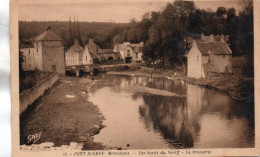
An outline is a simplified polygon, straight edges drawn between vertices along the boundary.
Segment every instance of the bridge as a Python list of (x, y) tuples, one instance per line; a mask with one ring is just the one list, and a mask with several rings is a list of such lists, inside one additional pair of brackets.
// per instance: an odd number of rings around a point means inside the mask
[(139, 63), (133, 63), (129, 64), (130, 63), (126, 64), (112, 64), (108, 65), (96, 64), (80, 65), (74, 65), (66, 66), (65, 69), (66, 73), (75, 73), (77, 77), (81, 76), (79, 75), (85, 73), (90, 73), (92, 75), (97, 72), (101, 72), (112, 71), (113, 68), (127, 68), (123, 70), (125, 70), (131, 66), (139, 66)]

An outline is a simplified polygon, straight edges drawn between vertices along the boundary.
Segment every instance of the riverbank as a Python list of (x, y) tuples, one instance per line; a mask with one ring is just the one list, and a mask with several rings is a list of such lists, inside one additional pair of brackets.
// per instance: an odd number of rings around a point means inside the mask
[(173, 80), (178, 79), (185, 81), (191, 84), (197, 85), (204, 86), (208, 88), (213, 88), (223, 92), (227, 94), (232, 97), (232, 99), (239, 101), (244, 101), (249, 104), (252, 104), (254, 100), (254, 79), (249, 77), (247, 77), (240, 75), (232, 75), (216, 74), (212, 74), (207, 77), (209, 78), (204, 79), (202, 78), (198, 79), (192, 78), (185, 76), (184, 75), (181, 71), (175, 71), (165, 70), (167, 71), (160, 70), (156, 70), (149, 68), (142, 67), (140, 70), (132, 71), (111, 72), (107, 72), (107, 74), (126, 76), (141, 76), (152, 77), (165, 78)]
[(21, 148), (26, 149), (27, 145), (33, 144), (34, 149), (38, 143), (39, 148), (52, 147), (56, 149), (57, 147), (68, 148), (73, 142), (75, 147), (80, 147), (85, 150), (95, 150), (104, 149), (101, 143), (97, 143), (93, 142), (93, 136), (98, 133), (103, 127), (102, 122), (104, 118), (102, 114), (96, 106), (88, 100), (88, 93), (89, 89), (95, 82), (87, 78), (67, 77), (63, 76), (48, 90), (32, 105), (24, 112), (20, 115), (20, 133), (21, 137), (20, 140)]

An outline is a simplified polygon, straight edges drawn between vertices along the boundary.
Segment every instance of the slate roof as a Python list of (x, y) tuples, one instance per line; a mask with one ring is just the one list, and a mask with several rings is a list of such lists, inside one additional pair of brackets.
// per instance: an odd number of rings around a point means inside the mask
[(50, 30), (47, 30), (41, 34), (33, 39), (36, 41), (62, 41), (62, 39), (56, 34)]
[(115, 48), (113, 49), (117, 52), (118, 51), (124, 51), (129, 45), (131, 47), (134, 52), (140, 52), (141, 53), (142, 52), (140, 48), (143, 46), (140, 44), (115, 44)]
[[(95, 59), (99, 59), (99, 57), (95, 54), (93, 54), (93, 53), (89, 51), (90, 54), (93, 60)], [(89, 49), (87, 46), (85, 47)]]
[(217, 41), (215, 42), (196, 42), (196, 44), (199, 50), (202, 54), (203, 55), (210, 55), (208, 54), (212, 53), (216, 55), (231, 55), (232, 53), (228, 46), (225, 42)]
[(126, 44), (115, 44), (115, 51), (124, 51), (128, 45)]
[(78, 42), (75, 42), (66, 52), (66, 53), (71, 52), (78, 52), (78, 53), (82, 52), (83, 48)]
[(109, 54), (113, 53), (113, 49), (102, 49), (102, 52), (99, 53), (102, 53)]

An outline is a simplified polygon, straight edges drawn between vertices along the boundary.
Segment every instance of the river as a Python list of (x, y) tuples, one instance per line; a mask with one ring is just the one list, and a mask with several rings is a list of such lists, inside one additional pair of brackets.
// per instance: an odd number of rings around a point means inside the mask
[(106, 74), (95, 77), (96, 84), (90, 89), (89, 98), (99, 108), (106, 119), (102, 123), (107, 126), (101, 130), (100, 133), (94, 136), (94, 141), (103, 143), (104, 145), (112, 147), (120, 147), (124, 149), (147, 149), (182, 148), (237, 148), (254, 147), (254, 116), (253, 107), (249, 107), (241, 103), (235, 101), (225, 94), (215, 90), (189, 84), (179, 80), (174, 81), (166, 79), (135, 76), (127, 76), (105, 75)]

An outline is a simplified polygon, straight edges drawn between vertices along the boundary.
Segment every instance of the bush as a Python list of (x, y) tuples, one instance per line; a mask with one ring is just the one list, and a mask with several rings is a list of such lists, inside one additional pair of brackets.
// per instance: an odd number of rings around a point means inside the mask
[(20, 93), (25, 90), (29, 89), (35, 86), (43, 80), (47, 78), (45, 77), (49, 77), (52, 73), (50, 72), (34, 71), (22, 71), (22, 76), (24, 76), (19, 78), (19, 83)]

